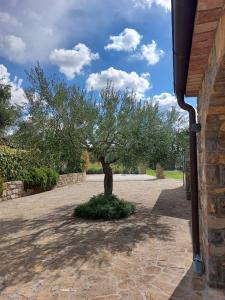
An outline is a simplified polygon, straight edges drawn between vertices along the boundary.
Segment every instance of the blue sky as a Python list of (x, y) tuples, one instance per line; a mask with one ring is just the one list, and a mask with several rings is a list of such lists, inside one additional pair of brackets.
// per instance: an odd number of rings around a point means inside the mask
[(98, 91), (104, 85), (107, 80), (112, 80), (117, 87), (132, 89), (137, 93), (137, 98), (146, 98), (155, 101), (159, 101), (160, 105), (167, 107), (176, 103), (173, 94), (171, 27), (171, 21), (170, 0), (69, 0), (65, 1), (59, 0), (1, 0), (0, 9), (0, 78), (5, 76), (5, 80), (13, 85), (14, 102), (22, 103), (23, 88), (28, 85), (24, 71), (33, 66), (38, 59), (47, 74), (57, 73), (70, 83), (74, 82), (81, 86)]

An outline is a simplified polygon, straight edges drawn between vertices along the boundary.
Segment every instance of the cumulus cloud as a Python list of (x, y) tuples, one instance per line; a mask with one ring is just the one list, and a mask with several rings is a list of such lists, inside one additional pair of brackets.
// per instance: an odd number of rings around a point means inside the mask
[(25, 98), (25, 94), (23, 89), (22, 86), (22, 79), (20, 79), (15, 76), (13, 81), (11, 81), (10, 76), (10, 74), (7, 69), (4, 65), (0, 64), (0, 83), (5, 84), (7, 84), (11, 86), (11, 104), (16, 105), (14, 104), (22, 106), (27, 103), (27, 99)]
[(83, 40), (88, 36), (98, 36), (103, 31), (111, 30), (116, 17), (117, 22), (123, 21), (129, 24), (134, 20), (141, 21), (146, 12), (138, 8), (135, 2), (144, 7), (151, 7), (150, 2), (153, 2), (161, 7), (167, 7), (162, 0), (119, 0), (121, 1), (109, 0), (105, 1), (99, 0), (69, 0), (65, 1), (59, 0), (40, 0), (36, 1), (26, 0), (21, 1), (13, 0), (1, 0), (0, 27), (0, 37), (11, 35), (19, 37), (23, 40), (26, 45), (25, 56), (25, 61), (34, 62), (38, 60), (43, 63), (47, 62), (49, 58), (49, 53), (54, 49), (60, 49), (69, 46), (72, 39), (76, 44)]
[(24, 61), (25, 57), (26, 44), (25, 43), (22, 39), (22, 38), (17, 36), (11, 35), (5, 35), (7, 36), (0, 37), (0, 55), (4, 57), (9, 59), (10, 61), (14, 61), (20, 63)]
[(88, 90), (100, 90), (106, 87), (106, 86), (108, 82), (112, 82), (112, 83), (116, 89), (121, 90), (127, 89), (135, 93), (138, 99), (143, 98), (145, 93), (151, 86), (150, 87), (150, 83), (146, 78), (146, 74), (142, 75), (138, 75), (136, 72), (132, 72), (128, 73), (127, 72), (110, 67), (106, 70), (104, 70), (99, 73), (94, 73), (90, 74), (86, 82), (86, 86)]
[(159, 6), (163, 7), (166, 11), (170, 11), (171, 9), (171, 0), (133, 0), (133, 1), (135, 4), (135, 6), (140, 6), (144, 8), (151, 8), (153, 4)]
[(157, 43), (153, 40), (152, 41), (150, 44), (145, 45), (145, 44), (141, 46), (140, 52), (138, 53), (137, 58), (142, 60), (146, 60), (149, 65), (153, 65), (157, 64), (164, 55), (164, 51), (158, 48), (158, 47)]
[(164, 92), (159, 95), (156, 95), (152, 97), (152, 100), (153, 102), (157, 102), (160, 106), (164, 106), (169, 107), (176, 106), (177, 104), (177, 100), (175, 96), (176, 95), (173, 95), (167, 92)]
[(136, 30), (128, 28), (126, 28), (117, 36), (110, 36), (111, 43), (110, 43), (104, 47), (106, 50), (125, 51), (130, 51), (135, 50), (140, 43), (142, 37)]
[(188, 114), (183, 110), (181, 109), (177, 103), (177, 99), (175, 95), (172, 94), (167, 92), (164, 92), (158, 95), (155, 95), (152, 97), (147, 98), (148, 101), (152, 101), (154, 103), (158, 103), (158, 104), (160, 108), (163, 112), (168, 111), (170, 111), (174, 106), (181, 114), (186, 115)]
[(85, 44), (79, 43), (72, 49), (57, 49), (53, 50), (50, 54), (50, 59), (52, 63), (58, 65), (59, 67), (60, 72), (66, 75), (68, 79), (72, 79), (77, 75), (75, 74), (80, 74), (84, 66), (90, 65), (92, 61), (98, 59), (100, 54), (96, 53), (92, 53), (91, 51)]

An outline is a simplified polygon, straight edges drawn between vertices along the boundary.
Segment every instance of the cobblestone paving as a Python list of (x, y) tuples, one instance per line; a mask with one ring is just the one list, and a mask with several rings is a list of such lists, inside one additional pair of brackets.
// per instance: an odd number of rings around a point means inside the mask
[[(136, 214), (125, 220), (105, 222), (87, 221), (71, 218), (73, 207), (79, 203), (86, 201), (92, 194), (96, 194), (102, 191), (102, 182), (93, 180), (86, 183), (60, 188), (49, 192), (0, 203), (0, 300), (12, 299), (25, 300), (70, 300), (90, 299), (101, 300), (161, 300), (172, 299), (193, 300), (203, 299), (201, 292), (201, 281), (196, 283), (197, 292), (192, 291), (191, 273), (190, 269), (192, 258), (192, 253), (190, 231), (190, 202), (185, 200), (181, 181), (167, 179), (163, 180), (148, 179), (138, 180), (116, 181), (114, 185), (114, 192), (125, 199), (134, 202), (136, 207)], [(213, 293), (212, 299), (224, 299), (221, 295)]]

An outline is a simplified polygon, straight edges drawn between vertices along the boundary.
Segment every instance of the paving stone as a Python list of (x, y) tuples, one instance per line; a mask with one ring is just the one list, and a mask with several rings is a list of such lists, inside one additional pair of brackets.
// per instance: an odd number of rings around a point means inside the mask
[(185, 194), (181, 181), (164, 179), (157, 181), (148, 176), (143, 180), (125, 180), (126, 175), (122, 180), (114, 182), (115, 193), (126, 200), (134, 202), (136, 209), (136, 214), (125, 220), (106, 222), (88, 221), (71, 218), (74, 206), (88, 200), (92, 195), (102, 192), (103, 186), (102, 181), (89, 181), (81, 185), (76, 184), (39, 194), (0, 203), (0, 267), (1, 285), (0, 300), (9, 300), (13, 299), (26, 300), (127, 300), (147, 300), (192, 299), (191, 275), (192, 250), (189, 226), (190, 214), (190, 202), (186, 201)]

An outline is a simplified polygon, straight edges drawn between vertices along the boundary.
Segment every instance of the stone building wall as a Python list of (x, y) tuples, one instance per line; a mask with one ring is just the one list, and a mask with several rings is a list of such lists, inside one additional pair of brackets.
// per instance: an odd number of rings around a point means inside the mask
[[(30, 195), (35, 194), (39, 192), (41, 192), (41, 190), (34, 189), (30, 189), (26, 191), (24, 189), (24, 185), (22, 181), (13, 181), (9, 182), (5, 182), (3, 185), (4, 188), (2, 196), (0, 197), (0, 201), (11, 200), (21, 197)], [(86, 173), (73, 173), (69, 174), (59, 175), (59, 181), (56, 187), (56, 188), (61, 187), (68, 185), (86, 181)]]
[(201, 251), (205, 267), (206, 277), (208, 284), (215, 287), (225, 287), (225, 13), (223, 13), (218, 26), (213, 47), (210, 54), (206, 71), (203, 79), (202, 86), (198, 99), (198, 120), (201, 125), (201, 131), (198, 136), (199, 158), (198, 164), (199, 172), (200, 225)]

